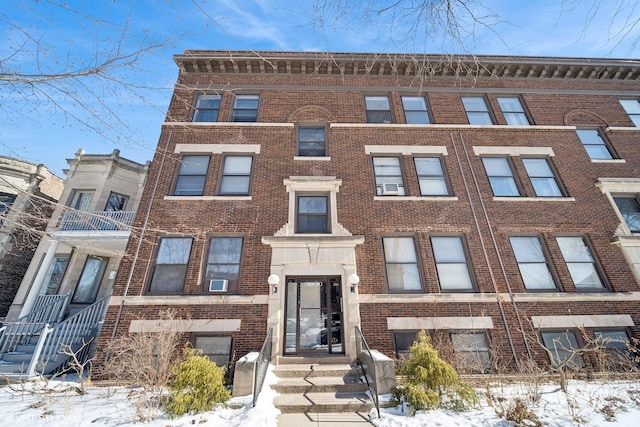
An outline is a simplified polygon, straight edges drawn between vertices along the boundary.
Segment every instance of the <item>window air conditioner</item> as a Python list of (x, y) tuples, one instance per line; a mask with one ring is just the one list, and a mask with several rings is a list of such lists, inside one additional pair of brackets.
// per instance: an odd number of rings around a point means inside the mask
[(399, 184), (395, 183), (383, 183), (381, 193), (384, 195), (398, 195), (399, 193)]
[(224, 279), (213, 279), (209, 281), (209, 291), (212, 292), (223, 292), (227, 291), (228, 284), (228, 280)]

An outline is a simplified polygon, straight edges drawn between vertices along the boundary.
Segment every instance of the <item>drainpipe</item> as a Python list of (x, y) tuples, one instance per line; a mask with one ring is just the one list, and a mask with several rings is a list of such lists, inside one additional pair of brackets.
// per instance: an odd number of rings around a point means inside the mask
[(168, 138), (163, 151), (158, 172), (155, 180), (149, 202), (144, 219), (140, 234), (129, 272), (119, 308), (111, 337), (109, 343), (105, 359), (109, 361), (110, 351), (110, 345), (115, 338), (116, 334), (121, 318), (125, 303), (125, 301), (132, 278), (135, 266), (138, 259), (144, 235), (148, 227), (148, 223), (153, 203), (158, 186), (159, 180), (163, 170), (165, 160), (172, 137), (172, 129), (170, 129)]
[[(487, 210), (479, 186), (474, 170), (471, 164), (467, 149), (461, 132), (459, 136), (471, 173), (482, 210), (483, 215), (487, 224), (495, 253), (499, 262), (500, 268), (516, 317), (522, 336), (529, 359), (533, 358), (532, 352), (523, 325), (522, 318), (509, 281), (501, 254), (498, 248), (497, 242)], [(506, 327), (514, 356), (516, 355), (509, 328)], [(519, 362), (516, 356), (516, 365), (520, 368)], [(497, 288), (494, 280), (494, 287), (497, 295)], [(500, 298), (498, 298), (501, 308)], [(506, 319), (505, 320), (505, 326), (507, 326)]]
[[(462, 163), (460, 157), (455, 141), (454, 135), (450, 134), (452, 144), (465, 189), (466, 194), (469, 202), (473, 217), (475, 226), (480, 240), (481, 246), (490, 277), (497, 299), (498, 305), (503, 323), (504, 324), (512, 353), (517, 369), (520, 370), (520, 364), (508, 323), (502, 300), (499, 296), (494, 273), (490, 263), (488, 253), (476, 210), (472, 201), (469, 186), (462, 167)], [(484, 215), (488, 225), (489, 230), (491, 231), (491, 225), (486, 214), (486, 210), (482, 200), (482, 196), (479, 192), (479, 189), (475, 175), (461, 135), (459, 134), (460, 139), (462, 143), (466, 158), (478, 195)]]

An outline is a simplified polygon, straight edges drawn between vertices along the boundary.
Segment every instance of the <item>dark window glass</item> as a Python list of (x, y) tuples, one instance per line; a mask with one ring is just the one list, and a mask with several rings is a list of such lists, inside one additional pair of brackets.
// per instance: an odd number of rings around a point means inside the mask
[(579, 347), (576, 334), (571, 330), (565, 331), (545, 331), (541, 332), (544, 344), (549, 354), (551, 361), (554, 366), (566, 366), (572, 368), (579, 368), (584, 367), (584, 362), (581, 356), (577, 351)]
[(101, 258), (89, 256), (86, 260), (80, 277), (73, 295), (71, 302), (81, 304), (90, 304), (95, 302), (106, 267), (108, 260)]
[(259, 99), (259, 95), (236, 95), (234, 105), (232, 116), (232, 122), (256, 122), (257, 120)]
[(326, 156), (326, 150), (325, 127), (319, 126), (302, 126), (298, 128), (298, 156)]
[(107, 211), (121, 211), (125, 210), (129, 198), (128, 196), (112, 192), (110, 195), (104, 210)]
[(614, 196), (613, 198), (617, 206), (627, 225), (632, 233), (640, 232), (640, 206), (636, 197), (632, 196)]
[(193, 117), (193, 122), (215, 122), (218, 120), (218, 116), (220, 105), (221, 99), (221, 95), (199, 95), (196, 104), (196, 108)]
[(197, 155), (184, 155), (181, 160), (177, 179), (174, 192), (174, 195), (191, 196), (203, 196), (209, 162), (209, 156)]
[(193, 347), (198, 350), (201, 350), (204, 355), (208, 357), (210, 361), (215, 362), (217, 366), (227, 367), (230, 361), (232, 346), (232, 336), (196, 336), (194, 342)]
[(625, 99), (619, 101), (636, 127), (640, 127), (640, 101), (633, 99)]
[(170, 238), (161, 238), (153, 274), (150, 286), (150, 293), (173, 294), (181, 293), (184, 287), (188, 263), (192, 242), (192, 238), (184, 238), (180, 237)]
[(299, 196), (297, 199), (298, 205), (297, 214), (297, 233), (329, 233), (328, 220), (328, 201), (326, 196)]
[(483, 372), (487, 372), (491, 370), (491, 360), (490, 353), (485, 334), (481, 332), (456, 332), (451, 334), (452, 343), (457, 367), (461, 371), (474, 373)]
[(387, 96), (366, 96), (365, 99), (367, 122), (370, 123), (392, 123), (392, 120), (389, 99)]
[(229, 283), (227, 290), (233, 290), (237, 287), (242, 249), (243, 237), (214, 237), (210, 239), (209, 250), (205, 274), (205, 284), (207, 289), (210, 289), (210, 280), (227, 280)]

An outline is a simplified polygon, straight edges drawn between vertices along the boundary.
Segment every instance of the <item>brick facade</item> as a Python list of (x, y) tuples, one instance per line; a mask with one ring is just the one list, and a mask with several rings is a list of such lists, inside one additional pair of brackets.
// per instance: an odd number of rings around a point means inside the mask
[[(132, 319), (157, 319), (162, 308), (171, 307), (192, 319), (218, 320), (239, 319), (239, 328), (217, 323), (207, 330), (184, 330), (185, 334), (233, 335), (233, 359), (259, 349), (268, 327), (274, 327), (274, 355), (284, 356), (287, 281), (306, 276), (340, 276), (344, 351), (353, 358), (352, 329), (359, 325), (371, 347), (395, 357), (390, 318), (404, 318), (416, 324), (435, 318), (455, 318), (458, 325), (466, 325), (464, 318), (490, 318), (491, 327), (485, 330), (493, 347), (510, 366), (529, 357), (548, 364), (545, 353), (527, 343), (527, 336), (538, 334), (531, 315), (558, 321), (554, 329), (579, 328), (571, 320), (594, 315), (592, 328), (624, 329), (633, 338), (640, 338), (640, 288), (633, 264), (635, 235), (627, 231), (610, 195), (597, 184), (603, 178), (640, 185), (639, 132), (618, 100), (640, 97), (639, 71), (618, 61), (547, 58), (478, 58), (486, 67), (469, 77), (458, 76), (446, 66), (422, 77), (411, 70), (415, 63), (404, 57), (379, 59), (363, 54), (327, 56), (311, 53), (268, 53), (189, 51), (175, 57), (181, 69), (149, 174), (133, 233), (114, 285), (114, 296), (98, 346), (105, 349), (111, 337), (128, 332)], [(304, 181), (302, 194), (330, 194), (323, 181), (336, 180), (334, 229), (325, 234), (290, 233), (286, 225), (292, 220), (287, 180)], [(243, 242), (237, 293), (220, 295), (203, 290), (208, 240), (213, 236), (242, 236)], [(175, 296), (149, 292), (160, 237), (193, 237), (182, 293)], [(430, 238), (436, 236), (461, 236), (474, 288), (464, 292), (442, 291)], [(389, 291), (382, 238), (396, 236), (414, 237), (421, 291)], [(526, 290), (509, 238), (515, 236), (538, 236), (556, 289)], [(581, 236), (587, 242), (604, 287), (595, 291), (577, 290), (558, 243), (556, 236)], [(224, 157), (233, 154), (253, 157), (249, 195), (242, 197), (219, 196)], [(173, 196), (182, 155), (210, 155), (202, 196)], [(451, 194), (446, 197), (422, 197), (413, 158), (433, 155), (439, 153)], [(376, 196), (373, 156), (398, 157), (402, 172), (405, 196)], [(482, 158), (488, 155), (509, 159), (520, 197), (494, 197)], [(563, 197), (538, 197), (522, 158), (547, 158)], [(322, 158), (297, 157), (298, 125), (325, 125), (327, 155)], [(614, 155), (611, 161), (591, 160), (576, 133), (576, 126), (600, 129)], [(257, 123), (231, 123), (235, 94), (260, 94)], [(484, 96), (495, 125), (469, 125), (460, 96)], [(425, 97), (432, 125), (405, 124), (401, 95)], [(366, 124), (365, 95), (388, 95), (392, 124)], [(222, 94), (217, 122), (191, 123), (197, 95)], [(518, 97), (532, 126), (508, 126), (497, 97)], [(276, 294), (267, 284), (269, 274), (281, 275)], [(355, 257), (355, 264), (338, 259), (336, 247)], [(353, 293), (348, 285), (351, 272), (361, 279)]]

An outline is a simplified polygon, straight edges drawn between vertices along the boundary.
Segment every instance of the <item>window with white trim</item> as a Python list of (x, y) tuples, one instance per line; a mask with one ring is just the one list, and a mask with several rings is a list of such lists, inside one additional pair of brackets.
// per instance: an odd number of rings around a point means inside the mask
[(630, 119), (636, 127), (640, 127), (640, 101), (636, 99), (622, 99), (618, 100), (627, 113)]
[(583, 237), (565, 236), (558, 236), (556, 238), (562, 254), (575, 286), (577, 290), (603, 290), (604, 286), (599, 274), (595, 261), (588, 246)]
[(535, 236), (518, 236), (509, 238), (521, 275), (522, 279), (527, 290), (555, 290), (556, 286), (539, 238)]
[(373, 157), (373, 162), (375, 179), (376, 195), (387, 196), (401, 196), (405, 195), (405, 190), (401, 165), (401, 161), (399, 157), (388, 157)]
[(326, 144), (326, 130), (324, 126), (298, 126), (298, 156), (311, 157), (322, 157), (327, 155)]
[(522, 161), (535, 192), (536, 196), (541, 197), (564, 197), (563, 193), (557, 182), (556, 178), (546, 158), (523, 158)]
[(258, 108), (260, 95), (256, 94), (239, 94), (235, 96), (231, 122), (257, 122)]
[(640, 232), (640, 204), (637, 197), (634, 195), (614, 195), (613, 199), (618, 209), (629, 229), (632, 233), (636, 233)]
[(180, 160), (177, 178), (173, 194), (179, 196), (199, 196), (203, 195), (205, 186), (210, 158), (208, 155), (184, 155)]
[(392, 118), (389, 97), (384, 95), (377, 95), (375, 96), (365, 96), (365, 102), (367, 122), (370, 123), (393, 123)]
[(330, 233), (328, 215), (329, 215), (328, 198), (326, 195), (297, 195), (297, 210), (296, 233)]
[(497, 97), (498, 104), (499, 104), (506, 122), (509, 125), (530, 125), (530, 122), (522, 105), (520, 98), (516, 97)]
[(188, 263), (193, 239), (189, 237), (165, 237), (160, 239), (158, 250), (153, 268), (152, 278), (149, 287), (149, 293), (162, 294), (180, 294), (183, 290), (186, 278)]
[(576, 132), (590, 159), (597, 160), (608, 160), (614, 158), (609, 147), (603, 136), (598, 129), (577, 129)]
[(490, 183), (494, 196), (499, 197), (515, 197), (520, 196), (520, 191), (516, 182), (509, 159), (505, 157), (483, 157), (482, 159), (484, 167)]
[(223, 166), (223, 170), (221, 178), (219, 194), (222, 195), (248, 195), (249, 193), (253, 156), (248, 156), (228, 155), (224, 157)]
[(431, 241), (441, 291), (466, 291), (473, 290), (473, 285), (463, 243), (462, 238), (457, 236), (432, 236)]
[(461, 99), (470, 125), (490, 125), (494, 124), (485, 100), (484, 96), (463, 96)]
[(401, 96), (405, 118), (405, 122), (408, 124), (430, 124), (431, 122), (429, 116), (426, 99), (421, 96)]
[(441, 157), (414, 157), (414, 163), (419, 182), (420, 190), (422, 196), (446, 196), (451, 194), (445, 176)]
[(193, 122), (217, 122), (221, 100), (221, 95), (211, 94), (200, 94), (197, 99), (193, 118)]
[(390, 291), (418, 291), (422, 290), (422, 286), (420, 276), (416, 251), (415, 242), (413, 237), (382, 237), (384, 253), (388, 287)]

